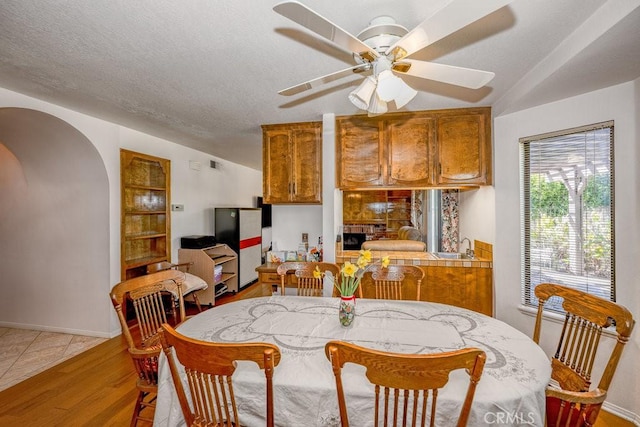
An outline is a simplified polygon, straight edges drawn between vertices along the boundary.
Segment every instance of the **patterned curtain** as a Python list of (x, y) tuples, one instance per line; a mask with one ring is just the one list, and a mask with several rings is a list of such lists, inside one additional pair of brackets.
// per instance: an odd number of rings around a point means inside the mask
[(442, 190), (442, 251), (447, 252), (458, 252), (459, 228), (459, 223), (458, 208), (459, 202), (458, 198), (459, 190)]
[(423, 190), (412, 190), (412, 199), (411, 220), (412, 226), (416, 228), (422, 232), (423, 217), (422, 206), (423, 206), (424, 192)]

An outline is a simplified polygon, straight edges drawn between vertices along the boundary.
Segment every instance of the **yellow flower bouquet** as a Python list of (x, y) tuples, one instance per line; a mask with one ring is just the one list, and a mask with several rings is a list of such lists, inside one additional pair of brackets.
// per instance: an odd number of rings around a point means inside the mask
[[(340, 276), (336, 278), (329, 278), (332, 280), (334, 285), (342, 297), (348, 297), (354, 295), (364, 274), (372, 263), (372, 255), (370, 250), (361, 250), (355, 265), (349, 261), (345, 262), (340, 272)], [(380, 261), (383, 268), (387, 268), (390, 261), (388, 256), (384, 256)], [(321, 279), (324, 275), (317, 266), (313, 276), (317, 279)]]
[[(361, 250), (355, 265), (350, 262), (345, 262), (338, 277), (330, 277), (335, 287), (339, 292), (341, 297), (339, 307), (339, 320), (342, 326), (349, 327), (355, 318), (355, 293), (359, 286), (363, 276), (372, 263), (372, 255), (370, 250)], [(317, 266), (314, 272), (314, 278), (319, 279), (323, 278), (324, 274)], [(384, 256), (380, 261), (383, 268), (387, 268), (389, 264), (389, 256)]]

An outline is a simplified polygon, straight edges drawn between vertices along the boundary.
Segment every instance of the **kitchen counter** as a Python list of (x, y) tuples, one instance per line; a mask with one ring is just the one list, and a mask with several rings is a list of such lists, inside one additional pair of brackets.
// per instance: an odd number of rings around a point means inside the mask
[[(418, 266), (425, 272), (420, 291), (421, 300), (448, 304), (476, 311), (493, 317), (493, 248), (491, 244), (476, 240), (473, 246), (476, 257), (472, 259), (442, 259), (429, 252), (399, 251), (371, 251), (374, 262), (378, 262), (383, 256), (388, 255), (392, 264), (410, 264)], [(355, 263), (359, 255), (359, 250), (336, 251), (336, 263), (341, 264), (347, 261)]]
[[(448, 304), (473, 310), (493, 317), (493, 310), (492, 245), (479, 241), (475, 241), (474, 247), (476, 258), (472, 259), (441, 259), (428, 252), (400, 251), (371, 251), (374, 262), (378, 262), (383, 256), (388, 255), (392, 264), (410, 264), (419, 266), (425, 273), (420, 290), (421, 300)], [(267, 263), (256, 268), (261, 282), (276, 285), (280, 284), (280, 279), (276, 272), (278, 263)], [(360, 250), (336, 251), (336, 263), (340, 265), (347, 261), (356, 263)], [(285, 286), (290, 287), (295, 286), (295, 275), (288, 275), (285, 281)]]
[[(384, 256), (389, 256), (391, 264), (411, 264), (419, 266), (464, 267), (487, 268), (492, 268), (492, 260), (489, 258), (484, 258), (476, 257), (472, 259), (444, 259), (438, 258), (431, 253), (427, 252), (401, 251), (371, 251), (372, 256), (374, 261), (378, 261)], [(355, 263), (359, 256), (359, 251), (355, 250), (346, 250), (336, 252), (336, 264), (342, 264), (347, 261)]]

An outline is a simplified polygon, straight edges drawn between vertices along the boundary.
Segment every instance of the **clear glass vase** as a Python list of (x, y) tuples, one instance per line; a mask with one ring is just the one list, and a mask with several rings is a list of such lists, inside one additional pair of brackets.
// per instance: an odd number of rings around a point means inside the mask
[(355, 317), (355, 295), (350, 296), (340, 296), (339, 315), (339, 319), (342, 326), (347, 327), (351, 325)]

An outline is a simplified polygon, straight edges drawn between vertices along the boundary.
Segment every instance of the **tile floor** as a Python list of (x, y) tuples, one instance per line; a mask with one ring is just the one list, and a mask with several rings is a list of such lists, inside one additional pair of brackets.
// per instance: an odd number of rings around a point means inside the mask
[(105, 341), (107, 339), (42, 331), (6, 328), (0, 327), (0, 391), (41, 372), (88, 349)]

